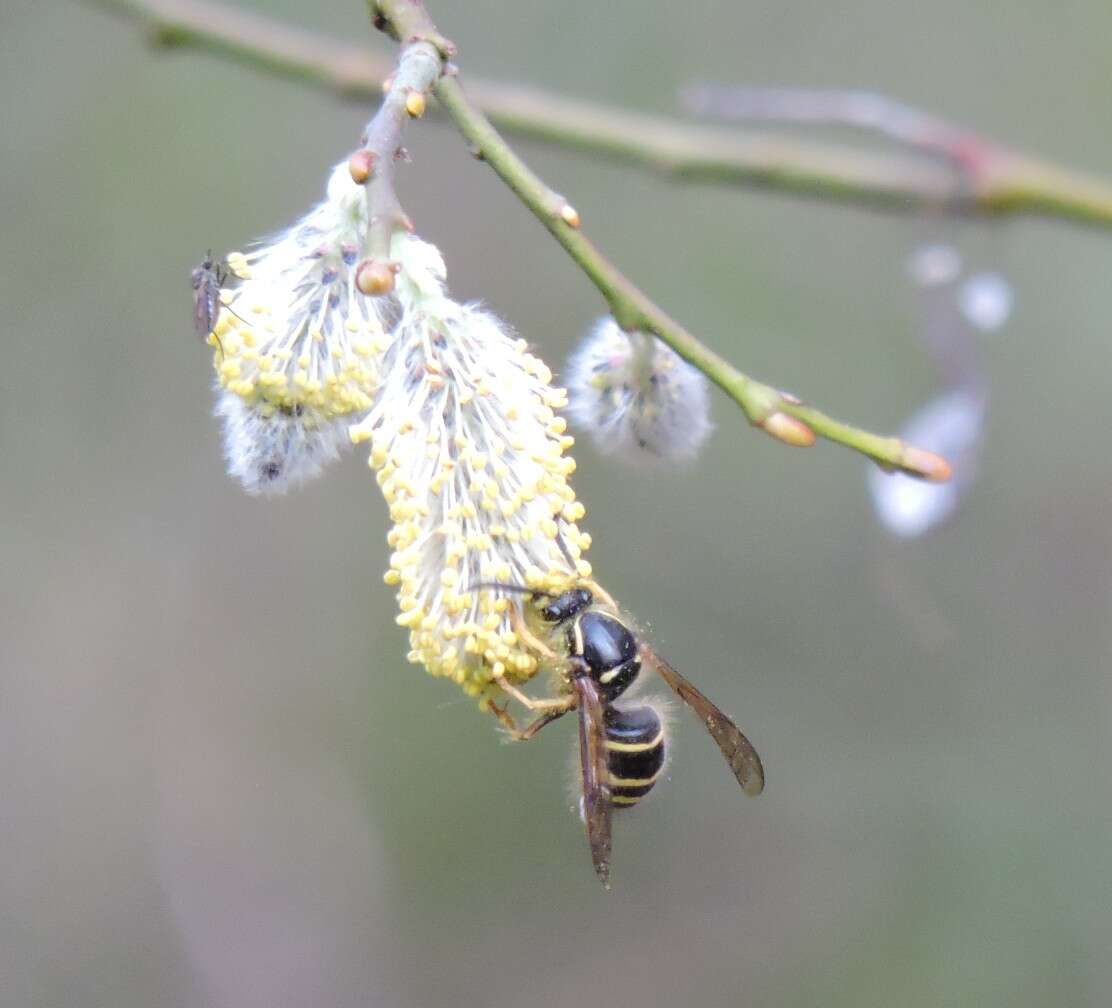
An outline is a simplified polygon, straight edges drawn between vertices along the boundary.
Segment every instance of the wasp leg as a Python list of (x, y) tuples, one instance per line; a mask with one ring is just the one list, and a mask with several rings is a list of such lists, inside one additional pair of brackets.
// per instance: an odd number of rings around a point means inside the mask
[(546, 713), (531, 723), (525, 729), (514, 732), (516, 740), (523, 741), (531, 739), (545, 726), (563, 716), (568, 711), (563, 710)]
[(598, 583), (592, 580), (581, 581), (592, 593), (598, 600), (615, 612), (619, 612), (619, 608), (613, 597), (608, 594)]
[(558, 658), (557, 654), (532, 633), (527, 626), (521, 611), (517, 606), (511, 608), (511, 621), (515, 633), (526, 646), (551, 662)]
[(503, 676), (493, 678), (503, 692), (530, 710), (537, 711), (559, 711), (562, 715), (574, 705), (574, 699), (569, 696), (547, 699), (537, 699), (530, 697), (507, 681)]

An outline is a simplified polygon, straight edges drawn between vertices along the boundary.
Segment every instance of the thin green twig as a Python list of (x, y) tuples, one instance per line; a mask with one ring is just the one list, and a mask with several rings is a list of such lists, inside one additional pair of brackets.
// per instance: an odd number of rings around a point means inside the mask
[[(569, 202), (546, 185), (507, 144), (475, 104), (469, 100), (456, 74), (445, 74), (434, 84), (434, 94), (478, 157), (482, 158), (544, 225), (600, 291), (616, 321), (626, 330), (651, 332), (706, 375), (742, 407), (750, 422), (787, 444), (803, 447), (814, 443), (816, 435), (857, 450), (883, 466), (933, 480), (946, 480), (951, 472), (947, 463), (936, 455), (908, 445), (896, 438), (885, 438), (835, 420), (768, 385), (744, 374), (672, 319), (615, 267), (580, 230), (579, 216)], [(368, 0), (376, 23), (401, 41), (442, 39), (420, 0)]]
[(948, 478), (950, 468), (936, 456), (904, 444), (897, 438), (884, 438), (834, 420), (770, 386), (745, 375), (666, 314), (614, 266), (578, 228), (578, 216), (568, 203), (546, 186), (510, 148), (480, 111), (468, 99), (457, 77), (442, 77), (433, 91), (464, 136), (505, 183), (540, 220), (601, 292), (617, 322), (625, 329), (652, 332), (713, 381), (741, 406), (751, 422), (787, 443), (803, 447), (813, 443), (815, 434), (851, 447), (887, 467), (938, 480)]

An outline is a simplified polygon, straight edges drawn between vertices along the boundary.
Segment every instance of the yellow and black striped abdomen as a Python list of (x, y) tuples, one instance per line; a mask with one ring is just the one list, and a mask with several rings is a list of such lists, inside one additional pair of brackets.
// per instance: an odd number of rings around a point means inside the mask
[(611, 706), (606, 708), (604, 718), (609, 777), (612, 804), (617, 808), (633, 806), (650, 791), (663, 769), (665, 753), (665, 742), (662, 721), (654, 709), (647, 706), (623, 709)]

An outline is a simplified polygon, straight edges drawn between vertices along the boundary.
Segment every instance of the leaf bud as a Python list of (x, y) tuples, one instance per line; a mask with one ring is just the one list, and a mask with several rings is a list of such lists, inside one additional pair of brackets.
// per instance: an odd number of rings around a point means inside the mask
[(558, 213), (560, 217), (570, 228), (577, 229), (580, 227), (581, 221), (578, 211), (570, 204), (565, 202)]
[(759, 425), (771, 436), (790, 446), (799, 447), (810, 447), (815, 443), (816, 437), (814, 430), (798, 419), (784, 412), (776, 411), (768, 416)]
[(904, 472), (935, 483), (944, 483), (952, 477), (952, 468), (949, 462), (941, 455), (910, 445), (904, 445), (898, 467)]
[(356, 287), (364, 294), (368, 296), (377, 296), (390, 293), (394, 290), (396, 269), (391, 263), (373, 259), (366, 259), (357, 267), (355, 281)]
[(349, 159), (348, 166), (352, 180), (357, 184), (362, 185), (368, 180), (373, 170), (376, 159), (374, 152), (366, 149), (361, 149), (354, 152)]

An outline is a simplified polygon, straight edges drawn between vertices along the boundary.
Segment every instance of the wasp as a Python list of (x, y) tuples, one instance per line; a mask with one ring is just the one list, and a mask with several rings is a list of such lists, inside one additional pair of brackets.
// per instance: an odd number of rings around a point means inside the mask
[(531, 709), (544, 711), (536, 720), (514, 735), (520, 739), (530, 739), (546, 726), (574, 709), (578, 712), (582, 811), (594, 868), (604, 886), (609, 887), (613, 809), (635, 805), (652, 787), (663, 768), (666, 743), (661, 717), (651, 706), (626, 709), (614, 704), (638, 678), (643, 664), (651, 665), (672, 690), (696, 714), (718, 746), (737, 781), (746, 795), (756, 796), (764, 790), (764, 770), (758, 753), (732, 720), (663, 658), (623, 621), (613, 600), (598, 586), (573, 588), (556, 595), (519, 586), (499, 584), (485, 586), (529, 594), (540, 622), (550, 627), (556, 641), (562, 636), (561, 655), (532, 634), (521, 618), (515, 628), (525, 643), (550, 661), (563, 661), (562, 696), (543, 700), (531, 699), (506, 682), (499, 683), (506, 692)]

